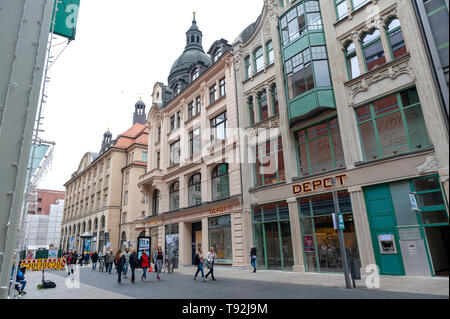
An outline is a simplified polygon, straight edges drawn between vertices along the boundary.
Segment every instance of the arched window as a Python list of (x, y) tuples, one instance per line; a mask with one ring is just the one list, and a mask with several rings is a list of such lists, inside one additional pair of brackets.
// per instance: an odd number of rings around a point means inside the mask
[(200, 43), (200, 38), (198, 35), (196, 38), (196, 42), (199, 43)]
[(258, 47), (254, 52), (253, 54), (254, 66), (254, 72), (256, 73), (260, 71), (264, 68), (264, 64), (263, 49), (262, 47)]
[(171, 211), (179, 209), (179, 182), (175, 182), (170, 186), (169, 197), (170, 202), (169, 209)]
[(265, 90), (263, 90), (258, 96), (259, 117), (259, 121), (262, 121), (268, 118), (269, 117), (268, 108), (267, 94)]
[(159, 192), (160, 191), (156, 190), (153, 192), (152, 207), (152, 212), (153, 216), (157, 215), (159, 211)]
[(98, 228), (98, 220), (99, 219), (95, 218), (94, 223), (94, 230), (96, 231)]
[(122, 250), (124, 250), (127, 246), (127, 239), (126, 232), (124, 231), (121, 236)]
[(86, 231), (86, 222), (83, 222), (82, 227), (82, 233), (85, 233)]
[(195, 38), (193, 34), (191, 37), (191, 42), (192, 44), (195, 40)]
[(211, 184), (212, 182), (212, 200), (218, 200), (228, 198), (230, 195), (229, 185), (229, 181), (228, 164), (224, 163), (219, 165), (215, 167), (212, 173)]
[(88, 222), (88, 231), (91, 232), (92, 228), (92, 223), (90, 219)]
[(378, 29), (375, 28), (370, 31), (363, 34), (362, 39), (362, 49), (366, 66), (366, 71), (370, 71), (386, 63), (386, 59), (381, 40), (380, 33)]
[(105, 218), (103, 215), (101, 218), (101, 229), (104, 230), (105, 228)]
[(202, 174), (198, 173), (192, 176), (189, 181), (188, 186), (189, 206), (193, 206), (202, 204), (201, 189), (201, 175)]
[(142, 231), (139, 233), (138, 238), (141, 238), (146, 236), (146, 234), (145, 230), (143, 231)]
[(404, 40), (401, 28), (399, 19), (395, 17), (390, 19), (386, 25), (386, 31), (390, 46), (392, 58), (396, 59), (406, 54), (407, 52), (406, 46)]
[(358, 62), (356, 54), (356, 50), (355, 45), (353, 42), (348, 42), (345, 47), (345, 55), (347, 68), (349, 79), (352, 79), (357, 77), (360, 75), (360, 71)]

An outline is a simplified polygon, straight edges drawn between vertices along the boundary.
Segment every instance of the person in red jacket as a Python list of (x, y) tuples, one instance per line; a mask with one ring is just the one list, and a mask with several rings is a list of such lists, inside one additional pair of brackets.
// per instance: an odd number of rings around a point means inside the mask
[(143, 281), (147, 281), (146, 276), (147, 269), (148, 269), (150, 265), (149, 262), (149, 256), (147, 255), (145, 250), (144, 250), (140, 259), (140, 265), (143, 270), (143, 274), (141, 278)]

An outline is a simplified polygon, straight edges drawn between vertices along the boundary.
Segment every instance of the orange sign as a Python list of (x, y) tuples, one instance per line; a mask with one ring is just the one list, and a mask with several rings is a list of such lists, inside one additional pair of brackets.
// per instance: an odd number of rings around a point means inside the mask
[[(330, 189), (333, 187), (332, 182), (332, 177), (327, 177), (329, 178), (320, 179), (300, 184), (297, 184), (293, 185), (293, 192), (295, 195), (306, 194), (316, 191), (320, 189)], [(345, 180), (347, 177), (346, 173), (342, 175), (339, 175), (335, 177), (337, 184), (336, 186), (344, 186), (345, 184)]]
[(212, 209), (210, 211), (210, 214), (213, 214), (222, 213), (226, 211), (226, 207), (222, 207), (218, 208)]

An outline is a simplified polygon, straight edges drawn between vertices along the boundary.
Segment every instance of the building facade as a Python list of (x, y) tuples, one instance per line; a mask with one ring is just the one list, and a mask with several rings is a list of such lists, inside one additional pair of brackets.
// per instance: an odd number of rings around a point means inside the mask
[(46, 214), (27, 214), (25, 217), (25, 221), (24, 225), (25, 229), (24, 244), (24, 249), (28, 250), (47, 249), (60, 249), (60, 233), (62, 220), (63, 216), (64, 200), (59, 199), (49, 205), (48, 210)]
[[(280, 1), (266, 0), (260, 17), (242, 33), (235, 43), (233, 52), (237, 86), (240, 126), (247, 131), (248, 145), (252, 150), (254, 160), (242, 165), (244, 232), (251, 234), (251, 239), (245, 243), (247, 251), (253, 243), (259, 252), (257, 262), (260, 268), (315, 272), (343, 272), (337, 234), (333, 226), (333, 189), (337, 192), (339, 207), (345, 222), (344, 238), (347, 255), (360, 261), (362, 269), (374, 263), (379, 266), (381, 274), (398, 275), (436, 275), (448, 273), (448, 132), (422, 39), (416, 35), (420, 32), (411, 1), (390, 0)], [(418, 200), (421, 212), (412, 212), (409, 196), (413, 192)], [(260, 139), (261, 130), (273, 132)]]
[[(87, 152), (82, 158), (77, 170), (66, 184), (66, 194), (63, 223), (61, 229), (61, 247), (67, 251), (71, 250), (82, 251), (96, 251), (104, 253), (109, 248), (116, 250), (134, 246), (136, 236), (133, 221), (145, 213), (145, 199), (139, 190), (137, 186), (139, 176), (145, 174), (148, 158), (147, 154), (148, 128), (144, 123), (146, 118), (145, 105), (142, 101), (138, 101), (135, 106), (135, 112), (133, 116), (133, 126), (112, 141), (112, 135), (108, 130), (104, 135), (100, 152), (96, 153)], [(91, 238), (83, 239), (80, 235), (86, 235)]]
[(173, 64), (168, 80), (169, 84), (157, 83), (153, 91), (153, 104), (148, 116), (148, 122), (150, 132), (148, 146), (152, 151), (147, 173), (140, 178), (139, 185), (142, 191), (149, 199), (146, 217), (136, 221), (136, 229), (142, 232), (140, 237), (150, 238), (151, 249), (158, 244), (165, 248), (167, 254), (177, 257), (179, 265), (192, 265), (196, 254), (201, 248), (204, 254), (213, 246), (217, 254), (216, 264), (243, 266), (245, 253), (243, 242), (241, 199), (241, 181), (239, 159), (238, 122), (233, 61), (230, 51), (231, 47), (224, 38), (214, 42), (207, 55), (202, 48), (202, 33), (199, 29), (194, 15), (192, 25), (186, 34), (186, 47), (183, 53)]
[(61, 191), (41, 189), (36, 189), (31, 192), (31, 198), (28, 204), (28, 214), (49, 215), (51, 206), (52, 204), (56, 204), (58, 200), (63, 200), (65, 197), (65, 192)]

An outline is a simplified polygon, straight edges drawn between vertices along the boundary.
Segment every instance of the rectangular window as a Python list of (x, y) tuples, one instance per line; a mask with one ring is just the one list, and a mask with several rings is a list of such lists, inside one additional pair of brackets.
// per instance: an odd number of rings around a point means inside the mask
[(252, 75), (251, 70), (250, 56), (247, 56), (244, 61), (245, 71), (245, 78), (247, 79)]
[(273, 110), (273, 114), (275, 115), (279, 114), (279, 103), (277, 91), (277, 87), (275, 86), (273, 86), (271, 90), (272, 102)]
[(261, 186), (278, 183), (285, 180), (285, 168), (284, 163), (282, 139), (279, 137), (277, 138), (266, 142), (255, 147), (255, 155), (256, 163), (254, 167), (255, 178), (254, 182), (255, 186)]
[(266, 45), (267, 63), (267, 65), (271, 65), (274, 61), (274, 54), (272, 41), (269, 41)]
[(218, 142), (226, 139), (227, 119), (227, 113), (226, 111), (214, 118), (210, 121), (211, 127), (211, 141), (216, 142)]
[(249, 124), (251, 125), (255, 124), (255, 115), (253, 102), (253, 98), (251, 96), (248, 101), (249, 113)]
[(129, 183), (129, 172), (126, 172), (125, 177), (125, 185), (128, 185)]
[(160, 169), (160, 152), (157, 152), (157, 169)]
[(353, 10), (356, 10), (361, 7), (367, 3), (371, 1), (372, 0), (352, 0)]
[(161, 132), (161, 127), (158, 127), (158, 132), (157, 141), (158, 143), (161, 142), (161, 134), (162, 130)]
[(258, 97), (259, 115), (259, 120), (262, 121), (268, 118), (269, 117), (268, 106), (267, 96), (266, 91), (263, 91)]
[(124, 196), (124, 205), (128, 205), (128, 191), (125, 191)]
[(346, 0), (335, 0), (336, 12), (337, 16), (337, 20), (340, 20), (348, 15), (348, 10)]
[(200, 128), (196, 128), (198, 129), (195, 129), (189, 133), (189, 152), (191, 157), (199, 152), (200, 152), (201, 145), (200, 134)]
[(299, 164), (300, 176), (307, 176), (313, 174), (322, 173), (331, 170), (345, 167), (342, 144), (338, 122), (337, 118), (326, 122), (295, 132)]
[(180, 141), (178, 140), (170, 145), (170, 164), (171, 166), (177, 164), (179, 164), (180, 158)]
[(220, 97), (223, 97), (226, 93), (226, 85), (225, 78), (224, 78), (219, 81), (220, 93)]
[(188, 104), (188, 119), (189, 119), (193, 118), (195, 114), (194, 111), (194, 103), (192, 102)]
[(195, 110), (196, 114), (200, 114), (201, 110), (201, 98), (199, 95), (196, 99), (196, 105)]
[(170, 117), (170, 131), (172, 132), (175, 128), (175, 115), (174, 115)]
[(389, 96), (363, 106), (356, 109), (356, 113), (361, 141), (365, 160), (372, 160), (423, 149), (429, 147), (430, 143), (427, 132), (416, 88), (411, 88)]
[(213, 85), (209, 90), (210, 104), (213, 104), (217, 99), (217, 89), (216, 85)]
[(232, 264), (232, 244), (231, 221), (231, 215), (223, 215), (225, 216), (214, 217), (208, 219), (208, 232), (209, 246), (214, 248), (216, 254), (216, 258), (215, 263), (220, 264)]
[(144, 151), (142, 153), (142, 162), (148, 163), (147, 162), (147, 153), (148, 152)]
[(348, 70), (349, 79), (352, 79), (357, 77), (361, 74), (360, 73), (359, 65), (356, 53), (355, 44), (352, 42), (346, 46), (345, 57), (346, 55), (347, 72)]
[(257, 73), (263, 69), (264, 67), (264, 66), (263, 48), (261, 47), (259, 47), (254, 53), (254, 72)]
[(177, 128), (180, 128), (181, 122), (181, 113), (179, 110), (177, 113)]

